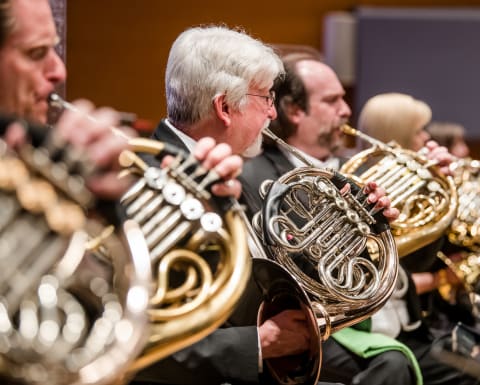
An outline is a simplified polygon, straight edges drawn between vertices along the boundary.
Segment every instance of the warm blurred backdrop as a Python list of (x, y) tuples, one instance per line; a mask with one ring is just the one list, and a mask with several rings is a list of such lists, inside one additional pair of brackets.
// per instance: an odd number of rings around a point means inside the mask
[[(133, 112), (142, 118), (155, 123), (165, 115), (164, 92), (164, 71), (170, 45), (179, 33), (189, 26), (213, 23), (223, 23), (231, 27), (240, 26), (255, 37), (272, 44), (292, 44), (309, 45), (324, 51), (324, 30), (325, 16), (333, 11), (353, 11), (358, 6), (429, 7), (480, 7), (480, 1), (438, 0), (395, 1), (391, 0), (364, 1), (330, 0), (298, 0), (294, 1), (272, 0), (249, 0), (235, 1), (204, 0), (200, 1), (190, 0), (164, 1), (158, 0), (67, 0), (67, 40), (66, 59), (69, 75), (65, 94), (69, 100), (84, 97), (91, 99), (98, 105), (109, 105), (121, 110)], [(355, 88), (354, 84), (346, 84), (349, 103), (354, 103)]]

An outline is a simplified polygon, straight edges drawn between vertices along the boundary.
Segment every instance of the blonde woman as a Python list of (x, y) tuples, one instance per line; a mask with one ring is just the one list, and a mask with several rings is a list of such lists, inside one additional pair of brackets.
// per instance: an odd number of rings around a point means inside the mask
[[(432, 118), (432, 111), (428, 104), (407, 94), (393, 92), (380, 94), (372, 97), (366, 102), (359, 115), (358, 128), (365, 133), (374, 138), (386, 143), (394, 141), (405, 149), (416, 151), (427, 145), (438, 146), (437, 149), (448, 154), (446, 147), (440, 147), (437, 143), (430, 140), (431, 136), (426, 129)], [(424, 294), (434, 292), (441, 286), (447, 283), (454, 285), (460, 284), (457, 277), (436, 258), (437, 251), (442, 247), (443, 239), (439, 239), (414, 253), (402, 258), (402, 265), (410, 271), (418, 294)], [(437, 324), (431, 326), (443, 327)]]
[(417, 151), (431, 138), (425, 128), (432, 118), (432, 112), (430, 107), (424, 102), (406, 94), (398, 93), (383, 93), (375, 96), (369, 99), (361, 111), (358, 123), (358, 128), (362, 131), (371, 136), (384, 142), (394, 141), (398, 143), (401, 147)]

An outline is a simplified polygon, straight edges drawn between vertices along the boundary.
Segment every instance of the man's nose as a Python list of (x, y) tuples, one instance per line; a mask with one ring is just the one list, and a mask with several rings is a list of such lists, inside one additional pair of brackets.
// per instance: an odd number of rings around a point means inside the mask
[(66, 69), (65, 65), (62, 60), (53, 48), (52, 48), (48, 62), (46, 65), (46, 76), (49, 81), (55, 84), (61, 83), (61, 82), (65, 81), (66, 77)]
[(424, 139), (424, 143), (425, 143), (431, 139), (431, 136), (429, 132), (425, 130), (422, 131), (422, 132)]
[(273, 106), (269, 107), (268, 116), (270, 120), (272, 120), (276, 119), (277, 115), (277, 111), (275, 107), (275, 105), (271, 105)]
[(340, 114), (342, 117), (349, 118), (351, 115), (351, 109), (347, 103), (346, 103), (344, 99), (342, 99), (341, 105)]

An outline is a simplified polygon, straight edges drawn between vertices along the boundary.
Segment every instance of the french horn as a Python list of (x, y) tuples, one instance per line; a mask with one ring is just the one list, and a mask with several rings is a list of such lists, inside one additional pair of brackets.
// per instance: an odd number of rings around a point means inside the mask
[[(480, 280), (480, 223), (479, 219), (480, 209), (480, 161), (468, 158), (454, 160), (450, 166), (457, 189), (458, 199), (458, 206), (457, 213), (447, 231), (448, 240), (459, 249), (454, 256), (448, 256), (441, 251), (436, 255), (453, 271), (460, 281), (468, 294), (476, 317), (480, 317), (480, 310), (479, 306), (480, 298), (478, 284)], [(448, 301), (456, 301), (457, 288), (447, 283), (439, 288), (440, 295)]]
[[(280, 146), (304, 162), (306, 167), (297, 168), (283, 175), (277, 181), (267, 180), (262, 184), (260, 193), (264, 201), (263, 209), (253, 217), (253, 228), (265, 246), (267, 257), (285, 270), (292, 281), (299, 285), (301, 289), (291, 290), (291, 295), (300, 291), (301, 309), (307, 308), (307, 320), (313, 316), (316, 332), (312, 338), (318, 346), (310, 350), (318, 353), (318, 363), (311, 359), (312, 353), (301, 367), (305, 370), (315, 371), (315, 364), (321, 363), (321, 342), (329, 337), (331, 333), (359, 322), (369, 317), (385, 303), (393, 291), (398, 269), (398, 257), (393, 237), (381, 213), (368, 206), (364, 192), (360, 189), (354, 193), (341, 189), (349, 180), (332, 170), (314, 168), (300, 151), (290, 146), (267, 129), (263, 133), (272, 139)], [(295, 369), (285, 375), (285, 362), (266, 362), (277, 383), (284, 384), (305, 383), (300, 375), (295, 376)], [(281, 297), (275, 307), (282, 308)], [(280, 282), (287, 282), (286, 277)]]
[(428, 160), (423, 154), (404, 149), (395, 144), (386, 144), (371, 137), (345, 124), (341, 129), (345, 134), (358, 137), (372, 146), (351, 157), (339, 170), (361, 184), (368, 180), (374, 180), (386, 190), (386, 195), (390, 198), (392, 207), (396, 207), (400, 212), (399, 217), (390, 224), (400, 258), (407, 255), (434, 241), (444, 234), (454, 219), (457, 211), (457, 193), (455, 184), (451, 176), (446, 176), (438, 169), (436, 162)]
[[(205, 170), (191, 154), (187, 154), (170, 144), (144, 138), (126, 138), (130, 148), (122, 152), (119, 159), (122, 170), (120, 177), (128, 175), (135, 180), (132, 186), (119, 200), (125, 217), (138, 226), (147, 247), (153, 277), (147, 310), (148, 322), (147, 340), (141, 352), (126, 369), (126, 376), (130, 377), (140, 370), (181, 349), (198, 341), (213, 331), (227, 319), (244, 291), (251, 269), (251, 261), (248, 251), (244, 221), (230, 199), (221, 199), (213, 196), (208, 188), (221, 178), (212, 170)], [(52, 102), (59, 107), (75, 111), (75, 106), (63, 100), (57, 95), (52, 95)], [(174, 159), (168, 166), (160, 168), (160, 160), (166, 155), (172, 155)], [(112, 127), (115, 133), (123, 135), (117, 128)]]
[(452, 244), (474, 251), (480, 251), (480, 161), (471, 159), (458, 159), (451, 163), (450, 167), (452, 171), (455, 184), (457, 186), (458, 202), (458, 206), (457, 213), (450, 226), (447, 232), (448, 238)]
[[(147, 309), (151, 273), (147, 247), (138, 226), (131, 221), (125, 222), (121, 237), (99, 221), (87, 216), (85, 209), (91, 207), (93, 200), (80, 175), (68, 171), (67, 163), (80, 165), (70, 152), (65, 152), (52, 136), (44, 134), (46, 140), (37, 147), (24, 145), (16, 153), (0, 140), (0, 377), (4, 383), (29, 384), (79, 385), (116, 383), (123, 375), (124, 369), (141, 350), (146, 340), (144, 329), (148, 329)], [(54, 151), (57, 159), (50, 158)]]
[[(126, 216), (138, 224), (147, 243), (154, 277), (148, 312), (150, 327), (148, 343), (128, 370), (133, 373), (176, 351), (197, 341), (213, 331), (225, 321), (232, 312), (244, 289), (250, 276), (251, 262), (246, 240), (246, 229), (241, 215), (230, 200), (214, 199), (209, 190), (210, 185), (220, 179), (213, 170), (205, 170), (194, 157), (159, 141), (138, 138), (130, 140), (131, 149), (121, 153), (120, 161), (126, 172), (137, 177), (136, 183), (123, 195), (120, 201), (125, 210)], [(161, 169), (152, 165), (166, 154), (174, 154), (174, 159), (171, 164)], [(140, 155), (151, 157), (147, 164)]]
[[(476, 317), (480, 317), (480, 310), (479, 305), (480, 297), (478, 284), (480, 279), (480, 257), (479, 253), (465, 250), (459, 250), (453, 259), (452, 256), (447, 256), (444, 252), (440, 251), (437, 254), (438, 258), (443, 261), (448, 268), (453, 271), (468, 295)], [(438, 290), (442, 297), (449, 302), (456, 302), (457, 292), (458, 287), (453, 286), (447, 282), (441, 284)]]

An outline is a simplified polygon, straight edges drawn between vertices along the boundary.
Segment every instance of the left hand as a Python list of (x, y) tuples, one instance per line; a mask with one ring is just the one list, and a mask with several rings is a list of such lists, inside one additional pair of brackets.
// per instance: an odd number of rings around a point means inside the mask
[(366, 183), (364, 187), (364, 192), (368, 195), (367, 199), (368, 203), (373, 204), (375, 203), (375, 209), (382, 210), (383, 215), (391, 222), (397, 219), (399, 215), (399, 211), (396, 207), (391, 207), (391, 202), (389, 198), (385, 194), (384, 188), (378, 186), (376, 182), (371, 181)]
[(242, 172), (243, 161), (241, 157), (237, 155), (232, 155), (232, 151), (229, 145), (224, 143), (216, 144), (212, 138), (206, 137), (199, 140), (193, 151), (194, 156), (208, 169), (214, 169), (224, 182), (214, 184), (212, 187), (212, 193), (218, 196), (232, 196), (238, 199), (241, 194), (241, 183), (235, 178)]
[(8, 146), (12, 148), (18, 148), (26, 142), (27, 138), (27, 134), (24, 128), (21, 123), (16, 122), (12, 122), (8, 127), (5, 134), (4, 139)]
[(93, 104), (85, 100), (80, 100), (73, 103), (77, 111), (65, 110), (54, 128), (62, 138), (76, 149), (85, 153), (99, 171), (87, 178), (86, 183), (90, 190), (99, 197), (106, 199), (116, 199), (124, 193), (131, 183), (129, 178), (118, 178), (118, 172), (119, 168), (118, 157), (121, 152), (128, 147), (128, 138), (136, 137), (136, 132), (132, 129), (125, 127), (118, 128), (125, 136), (113, 132), (111, 128), (117, 126), (119, 119), (118, 112), (110, 108), (102, 108), (96, 109)]

